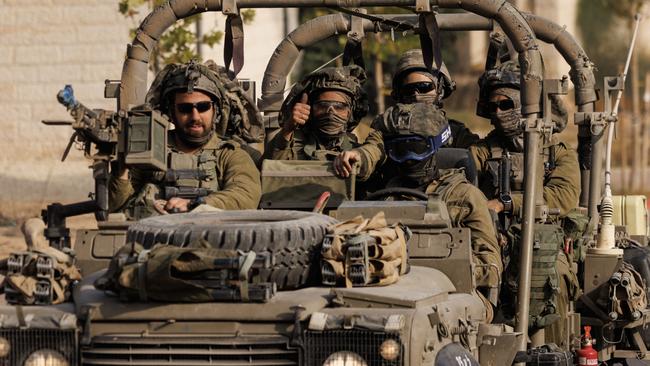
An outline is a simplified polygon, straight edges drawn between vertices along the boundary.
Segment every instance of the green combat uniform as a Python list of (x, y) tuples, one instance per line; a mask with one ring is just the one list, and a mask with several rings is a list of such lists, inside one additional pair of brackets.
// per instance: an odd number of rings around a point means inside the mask
[(357, 179), (362, 180), (366, 180), (380, 163), (384, 160), (383, 145), (383, 141), (380, 133), (376, 131), (372, 131), (368, 136), (363, 144), (359, 143), (357, 137), (351, 133), (347, 133), (342, 137), (340, 145), (332, 149), (328, 149), (319, 143), (317, 137), (301, 130), (296, 130), (292, 139), (288, 141), (279, 133), (272, 139), (267, 148), (271, 159), (278, 160), (331, 160), (343, 151), (352, 150), (358, 151), (361, 157), (360, 170)]
[[(543, 196), (548, 207), (560, 209), (560, 214), (563, 216), (578, 205), (580, 190), (580, 173), (577, 154), (573, 149), (566, 144), (557, 141), (550, 149), (554, 149), (554, 159), (546, 164), (547, 168), (544, 179)], [(488, 199), (498, 199), (498, 164), (505, 151), (501, 144), (497, 133), (492, 132), (482, 140), (470, 148), (471, 153), (478, 171), (479, 186)], [(523, 204), (523, 153), (512, 152), (511, 157), (513, 169), (511, 179), (512, 214), (516, 217), (520, 217)]]
[[(524, 130), (521, 117), (520, 72), (518, 62), (507, 61), (485, 72), (479, 80), (480, 88), (477, 115), (490, 119), (495, 128), (487, 137), (470, 148), (478, 170), (479, 186), (488, 199), (498, 199), (503, 205), (502, 217), (513, 218), (502, 222), (513, 224), (502, 229), (510, 246), (504, 248), (504, 256), (507, 263), (501, 300), (504, 317), (514, 319), (517, 289), (520, 270), (518, 266), (521, 231), (520, 221), (522, 212), (524, 183)], [(568, 348), (564, 341), (568, 338), (565, 320), (569, 309), (569, 302), (578, 296), (579, 288), (576, 276), (571, 264), (571, 257), (564, 252), (564, 232), (558, 224), (536, 223), (534, 229), (535, 250), (533, 251), (530, 311), (529, 316), (531, 329), (544, 329), (546, 340)], [(553, 137), (550, 144), (544, 148), (543, 198), (549, 209), (558, 209), (563, 217), (578, 205), (580, 190), (580, 173), (577, 155), (573, 149)], [(553, 97), (551, 101), (554, 132), (559, 132), (566, 126), (567, 112), (559, 98)], [(499, 192), (500, 172), (508, 167), (501, 165), (510, 160), (509, 179), (501, 183), (509, 182), (510, 192)]]
[[(146, 101), (149, 106), (170, 118), (177, 128), (169, 133), (167, 149), (167, 172), (142, 171), (132, 167), (129, 171), (129, 180), (117, 178), (123, 172), (113, 172), (109, 184), (109, 206), (111, 211), (123, 211), (131, 220), (164, 213), (159, 202), (177, 198), (189, 200), (188, 210), (204, 204), (220, 209), (253, 209), (257, 207), (261, 194), (260, 175), (251, 157), (262, 157), (251, 145), (242, 146), (241, 144), (256, 143), (263, 139), (263, 130), (260, 123), (261, 119), (254, 106), (212, 61), (203, 65), (191, 60), (188, 64), (169, 64), (157, 75), (146, 97)], [(173, 102), (178, 95), (190, 95), (195, 92), (208, 96), (211, 103), (210, 109), (198, 113), (212, 112), (212, 121), (199, 121), (207, 126), (200, 136), (188, 134), (176, 118), (189, 113), (177, 114), (176, 107)], [(200, 109), (195, 104), (190, 111)]]
[(398, 104), (390, 108), (381, 116), (377, 117), (372, 126), (383, 133), (388, 156), (386, 164), (382, 169), (384, 177), (388, 178), (385, 187), (401, 187), (415, 189), (430, 195), (439, 195), (441, 200), (446, 204), (453, 227), (465, 227), (471, 229), (472, 249), (476, 263), (475, 277), (480, 287), (498, 288), (503, 267), (495, 230), (491, 217), (486, 205), (486, 199), (480, 190), (467, 181), (462, 170), (439, 170), (436, 165), (435, 152), (450, 141), (451, 131), (444, 114), (436, 105), (429, 103), (415, 103), (411, 104)]
[(360, 143), (352, 131), (358, 126), (359, 122), (368, 112), (368, 105), (367, 96), (362, 86), (367, 77), (364, 70), (357, 65), (350, 66), (325, 68), (309, 75), (299, 83), (294, 86), (284, 102), (281, 111), (280, 120), (284, 122), (287, 118), (291, 118), (293, 107), (305, 93), (309, 95), (309, 100), (313, 102), (320, 93), (327, 91), (334, 91), (341, 92), (349, 98), (351, 109), (350, 116), (340, 134), (334, 135), (328, 134), (319, 129), (319, 122), (314, 119), (313, 114), (302, 128), (295, 130), (288, 142), (280, 132), (270, 141), (266, 148), (265, 158), (277, 160), (332, 160), (343, 151), (353, 150), (359, 152), (361, 159), (357, 179), (365, 181), (375, 169), (384, 159), (383, 141), (380, 133), (372, 130), (364, 142)]
[[(151, 207), (147, 207), (155, 197), (164, 198), (165, 187), (176, 189), (195, 189), (199, 188), (207, 190), (204, 199), (205, 204), (222, 209), (253, 209), (257, 208), (261, 193), (259, 172), (248, 155), (236, 142), (224, 141), (214, 135), (202, 149), (193, 154), (188, 154), (178, 151), (175, 147), (172, 131), (168, 143), (168, 172), (150, 172), (131, 169), (129, 181), (113, 177), (109, 183), (110, 197), (110, 206), (113, 211), (123, 208), (131, 212), (138, 206), (152, 214)], [(178, 179), (168, 178), (176, 173)]]

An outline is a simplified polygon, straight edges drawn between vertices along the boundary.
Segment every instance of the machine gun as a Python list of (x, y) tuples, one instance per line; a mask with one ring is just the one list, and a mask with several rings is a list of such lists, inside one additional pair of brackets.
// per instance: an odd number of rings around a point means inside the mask
[(135, 108), (127, 112), (123, 111), (117, 112), (99, 109), (90, 109), (77, 100), (71, 85), (66, 85), (57, 95), (57, 100), (69, 111), (74, 121), (41, 121), (47, 125), (70, 125), (74, 131), (62, 157), (63, 162), (74, 144), (79, 144), (84, 156), (92, 161), (93, 178), (95, 182), (95, 192), (90, 194), (91, 200), (67, 205), (56, 203), (48, 205), (47, 209), (42, 211), (42, 216), (47, 225), (45, 235), (53, 247), (59, 248), (70, 247), (69, 231), (65, 224), (65, 218), (94, 212), (97, 221), (106, 221), (108, 217), (108, 186), (111, 169), (121, 170), (122, 166), (132, 166), (147, 170), (166, 170), (166, 145), (168, 121), (158, 112), (148, 108)]

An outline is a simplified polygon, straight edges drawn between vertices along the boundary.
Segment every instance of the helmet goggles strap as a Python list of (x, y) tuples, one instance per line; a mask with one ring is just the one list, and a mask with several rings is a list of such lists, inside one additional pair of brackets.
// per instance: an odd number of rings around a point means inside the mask
[[(390, 159), (398, 163), (403, 163), (410, 160), (417, 161), (422, 161), (430, 157), (434, 154), (447, 143), (451, 136), (451, 131), (448, 125), (441, 133), (435, 136), (429, 136), (425, 138), (421, 136), (417, 135), (400, 136), (389, 140), (386, 145), (387, 152)], [(414, 143), (422, 144), (422, 143), (426, 142), (426, 148), (419, 152), (408, 150), (408, 146)]]

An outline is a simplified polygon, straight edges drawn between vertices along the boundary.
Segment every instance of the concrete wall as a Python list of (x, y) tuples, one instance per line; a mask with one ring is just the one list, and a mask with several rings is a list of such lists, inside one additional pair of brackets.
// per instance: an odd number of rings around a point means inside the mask
[(96, 108), (114, 108), (114, 103), (103, 98), (104, 79), (119, 79), (131, 24), (117, 10), (117, 0), (0, 0), (0, 139), (3, 144), (0, 156), (0, 215), (14, 217), (37, 213), (39, 208), (53, 200), (72, 201), (85, 199), (92, 187), (88, 165), (81, 152), (73, 150), (65, 163), (59, 162), (72, 130), (68, 127), (46, 127), (39, 122), (44, 119), (70, 119), (65, 109), (56, 102), (56, 92), (66, 84), (72, 84), (80, 100), (88, 106)]
[[(66, 84), (72, 84), (80, 101), (91, 108), (115, 109), (115, 101), (103, 99), (104, 79), (119, 79), (130, 29), (138, 26), (136, 22), (124, 18), (118, 11), (118, 0), (0, 0), (0, 139), (2, 146), (0, 157), (0, 216), (19, 217), (36, 215), (47, 203), (57, 201), (66, 203), (84, 200), (93, 189), (89, 161), (84, 159), (82, 152), (73, 149), (65, 163), (59, 161), (72, 131), (69, 127), (47, 127), (39, 122), (44, 119), (70, 120), (68, 113), (56, 102), (56, 93)], [(268, 59), (283, 36), (282, 10), (257, 10), (255, 23), (246, 27), (246, 65), (241, 75), (258, 81), (258, 88)], [(204, 19), (204, 29), (214, 26), (223, 27), (224, 23), (220, 17), (210, 15)], [(222, 62), (222, 47), (218, 44), (214, 50), (204, 49), (207, 56)], [(291, 16), (296, 19), (296, 12), (292, 11)]]

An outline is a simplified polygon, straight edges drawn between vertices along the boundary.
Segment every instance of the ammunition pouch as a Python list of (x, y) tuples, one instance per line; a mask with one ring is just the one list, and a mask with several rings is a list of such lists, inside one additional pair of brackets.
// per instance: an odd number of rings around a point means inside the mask
[(68, 300), (71, 294), (71, 285), (82, 278), (78, 269), (74, 266), (72, 257), (52, 247), (45, 248), (33, 249), (23, 252), (11, 253), (6, 260), (6, 276), (3, 282), (3, 286), (6, 300), (9, 304), (24, 305), (47, 305), (63, 303)]
[[(564, 234), (561, 226), (546, 224), (535, 224), (534, 228), (532, 272), (531, 277), (531, 294), (529, 316), (529, 323), (531, 328), (543, 328), (560, 319), (561, 315), (558, 310), (558, 296), (566, 296), (559, 291), (559, 281), (565, 280), (570, 293), (576, 294), (577, 288), (577, 278), (568, 270), (561, 270), (558, 257), (564, 245)], [(507, 298), (504, 303), (514, 306), (514, 299), (517, 293), (519, 275), (520, 271), (518, 258), (520, 257), (521, 225), (512, 225), (508, 232), (510, 244), (513, 249), (510, 262), (505, 272), (504, 294)]]
[(272, 260), (268, 253), (243, 252), (234, 250), (215, 249), (200, 241), (184, 248), (174, 246), (159, 244), (147, 251), (139, 244), (124, 245), (116, 254), (112, 260), (106, 273), (95, 282), (95, 288), (118, 294), (123, 301), (140, 301), (144, 302), (149, 300), (179, 302), (239, 301), (266, 302), (276, 293), (275, 283), (251, 283), (255, 273), (271, 268)]
[(387, 225), (383, 212), (380, 212), (371, 219), (365, 219), (360, 216), (333, 226), (324, 240), (322, 248), (322, 254), (321, 271), (323, 284), (333, 286), (344, 283), (346, 287), (386, 285), (398, 282), (399, 276), (408, 272), (409, 268), (408, 261), (407, 242), (411, 232), (401, 224)]
[(587, 231), (589, 223), (589, 217), (578, 209), (574, 209), (569, 211), (562, 221), (562, 225), (565, 233), (565, 242), (564, 251), (571, 254), (570, 256), (574, 262), (584, 262), (587, 247), (585, 242), (584, 235)]

